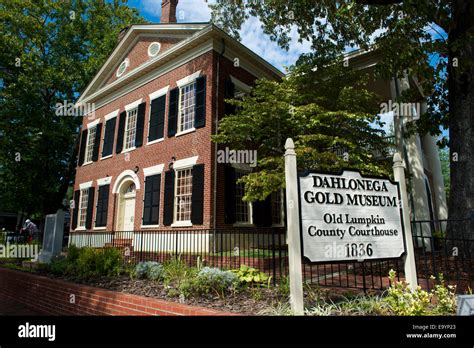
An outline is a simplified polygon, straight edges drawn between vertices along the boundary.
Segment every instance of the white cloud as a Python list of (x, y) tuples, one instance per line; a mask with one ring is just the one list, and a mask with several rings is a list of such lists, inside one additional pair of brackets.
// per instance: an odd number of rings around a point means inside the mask
[[(294, 26), (289, 34), (292, 40), (289, 51), (286, 51), (280, 48), (277, 43), (271, 41), (269, 37), (263, 33), (260, 20), (255, 17), (250, 17), (244, 24), (240, 32), (242, 45), (243, 44), (279, 69), (284, 71), (284, 66), (289, 66), (295, 63), (298, 58), (302, 53), (310, 51), (310, 42), (299, 43), (297, 30)], [(177, 21), (186, 23), (197, 22), (208, 22), (211, 17), (211, 11), (207, 4), (215, 2), (211, 0), (206, 3), (204, 0), (180, 0), (177, 9)], [(161, 0), (146, 0), (141, 2), (143, 11), (154, 17), (161, 17)]]

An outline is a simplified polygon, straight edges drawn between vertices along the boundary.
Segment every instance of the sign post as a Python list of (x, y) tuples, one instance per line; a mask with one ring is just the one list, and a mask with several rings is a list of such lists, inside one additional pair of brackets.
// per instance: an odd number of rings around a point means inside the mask
[(295, 314), (303, 314), (302, 256), (311, 262), (334, 262), (394, 259), (404, 256), (405, 277), (412, 291), (418, 286), (413, 244), (406, 189), (404, 167), (400, 154), (396, 153), (393, 159), (393, 168), (395, 181), (382, 177), (365, 176), (355, 170), (344, 170), (339, 174), (321, 173), (307, 170), (298, 174), (293, 140), (288, 138), (285, 145), (285, 171), (287, 206), (287, 220), (289, 259), (290, 291), (290, 300), (292, 309)]
[(416, 266), (414, 254), (414, 248), (408, 205), (408, 199), (406, 190), (405, 171), (404, 173), (405, 167), (399, 153), (395, 153), (393, 159), (393, 169), (395, 181), (397, 181), (400, 186), (404, 225), (406, 244), (406, 253), (404, 261), (404, 266), (405, 278), (408, 283), (411, 290), (415, 290), (418, 285)]
[(289, 263), (290, 300), (291, 307), (294, 314), (299, 315), (304, 315), (302, 265), (300, 238), (299, 198), (298, 195), (296, 154), (294, 150), (294, 144), (291, 138), (287, 138), (285, 145), (285, 170), (287, 211), (287, 223)]

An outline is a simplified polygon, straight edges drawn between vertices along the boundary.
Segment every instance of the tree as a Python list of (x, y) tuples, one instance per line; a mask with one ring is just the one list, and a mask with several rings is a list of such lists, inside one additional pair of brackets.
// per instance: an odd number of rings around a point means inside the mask
[[(474, 123), (472, 106), (474, 99), (474, 66), (473, 62), (474, 42), (474, 3), (469, 0), (372, 0), (270, 1), (232, 1), (218, 0), (213, 7), (212, 20), (237, 38), (242, 24), (249, 15), (257, 16), (262, 23), (264, 31), (282, 47), (289, 49), (290, 30), (296, 27), (300, 40), (308, 40), (312, 46), (312, 52), (299, 60), (298, 64), (311, 64), (318, 67), (322, 67), (341, 53), (347, 46), (364, 48), (376, 47), (382, 56), (376, 72), (382, 77), (403, 76), (407, 73), (418, 78), (420, 86), (428, 97), (428, 110), (417, 124), (418, 131), (440, 135), (440, 126), (449, 127), (449, 145), (451, 153), (451, 185), (449, 205), (449, 216), (453, 219), (466, 219), (474, 206)], [(415, 92), (408, 90), (402, 97), (408, 102)], [(230, 21), (228, 13), (233, 13)]]
[(384, 140), (384, 131), (379, 127), (373, 127), (380, 122), (377, 113), (379, 101), (376, 95), (364, 89), (367, 76), (338, 64), (333, 64), (325, 69), (316, 71), (309, 69), (305, 66), (293, 68), (287, 78), (281, 81), (258, 80), (250, 94), (227, 102), (235, 106), (235, 112), (225, 117), (220, 121), (218, 134), (212, 137), (214, 141), (227, 145), (236, 150), (257, 150), (258, 164), (253, 172), (239, 179), (245, 183), (245, 200), (250, 201), (263, 200), (270, 194), (284, 187), (284, 169), (283, 148), (286, 139), (290, 137), (295, 140), (299, 168), (312, 168), (327, 172), (337, 171), (341, 168), (351, 168), (358, 169), (364, 174), (387, 175), (391, 172), (390, 168), (391, 162), (386, 153), (386, 144)]
[(0, 17), (2, 29), (0, 36), (0, 179), (2, 186), (0, 193), (0, 202), (2, 209), (20, 211), (40, 217), (48, 213), (55, 212), (66, 196), (67, 191), (74, 179), (79, 128), (82, 122), (82, 117), (60, 116), (56, 113), (56, 104), (73, 103), (116, 45), (119, 31), (130, 24), (144, 21), (136, 11), (124, 6), (124, 1), (115, 1), (108, 3), (102, 1), (2, 0), (0, 4)]

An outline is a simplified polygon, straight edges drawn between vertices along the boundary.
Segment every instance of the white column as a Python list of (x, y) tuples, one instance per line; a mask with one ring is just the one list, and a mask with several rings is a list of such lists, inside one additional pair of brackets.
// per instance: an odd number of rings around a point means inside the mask
[[(429, 134), (425, 134), (422, 138), (422, 146), (432, 178), (432, 197), (436, 205), (436, 218), (441, 220), (448, 219), (448, 212), (444, 182), (438, 148), (435, 137)], [(426, 102), (423, 102), (421, 108), (421, 113), (426, 112)]]
[[(408, 122), (412, 121), (408, 115), (401, 115), (401, 117), (395, 118), (395, 129), (401, 134), (397, 134), (398, 149), (402, 155), (402, 158), (406, 160), (407, 173), (410, 177), (410, 199), (413, 205), (409, 205), (412, 220), (430, 220), (428, 197), (425, 184), (424, 161), (424, 156), (421, 145), (420, 136), (416, 134), (406, 138), (401, 135), (402, 130)], [(399, 94), (410, 87), (408, 78), (404, 77), (396, 80), (392, 80), (391, 87), (391, 95), (394, 102), (398, 96), (395, 85), (398, 81)], [(422, 224), (417, 224), (416, 228), (421, 229), (415, 233), (421, 236), (431, 236), (430, 223), (424, 223)], [(421, 238), (418, 242), (424, 243), (427, 251), (431, 250), (427, 239)], [(406, 158), (403, 157), (404, 149), (406, 152)], [(403, 109), (399, 108), (400, 112)]]
[(393, 169), (395, 181), (399, 183), (402, 204), (403, 222), (405, 232), (406, 250), (406, 254), (404, 258), (404, 266), (405, 278), (408, 283), (411, 290), (414, 290), (418, 285), (414, 252), (413, 239), (409, 214), (408, 200), (405, 179), (405, 167), (399, 153), (395, 153), (393, 159)]
[(288, 239), (289, 261), (290, 302), (293, 313), (297, 315), (304, 315), (303, 287), (301, 255), (300, 234), (298, 190), (297, 181), (297, 169), (296, 154), (294, 150), (294, 144), (291, 138), (287, 138), (285, 145), (285, 173), (286, 189), (287, 211), (287, 229)]

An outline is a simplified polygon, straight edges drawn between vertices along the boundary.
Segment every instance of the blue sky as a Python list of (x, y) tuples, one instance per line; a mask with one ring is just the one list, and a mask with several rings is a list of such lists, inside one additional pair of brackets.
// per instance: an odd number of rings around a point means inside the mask
[[(261, 22), (256, 17), (250, 17), (245, 23), (240, 31), (241, 41), (247, 47), (285, 73), (285, 66), (293, 65), (301, 54), (310, 51), (310, 42), (299, 43), (296, 28), (291, 32), (292, 43), (290, 51), (286, 51), (280, 48), (275, 42), (271, 41), (269, 36), (263, 33), (261, 26)], [(209, 2), (215, 2), (215, 0), (179, 0), (177, 11), (177, 21), (189, 23), (192, 22), (209, 22), (211, 15), (211, 11), (207, 4)], [(136, 8), (143, 17), (149, 21), (156, 23), (160, 22), (162, 0), (128, 0), (128, 6)], [(388, 131), (390, 123), (394, 122), (392, 114), (383, 114), (382, 119), (385, 124), (384, 129)], [(432, 28), (428, 27), (426, 29), (432, 33), (433, 38), (440, 38), (438, 27), (436, 31)], [(374, 33), (374, 37), (381, 34), (384, 30), (378, 30)], [(436, 64), (436, 59), (430, 63)], [(442, 134), (447, 135), (446, 130)]]
[[(293, 43), (290, 50), (286, 51), (278, 47), (276, 43), (271, 41), (269, 37), (262, 32), (260, 20), (252, 17), (245, 23), (240, 33), (243, 44), (282, 71), (285, 71), (284, 67), (294, 64), (298, 58), (302, 53), (310, 51), (310, 44), (307, 42), (302, 44), (297, 42), (298, 35), (295, 28), (292, 32)], [(211, 12), (207, 4), (204, 0), (180, 0), (177, 9), (177, 22), (206, 22), (210, 20)], [(161, 14), (161, 0), (129, 0), (128, 6), (137, 8), (140, 14), (146, 19), (152, 22), (159, 23)], [(214, 1), (208, 0), (212, 3)]]

